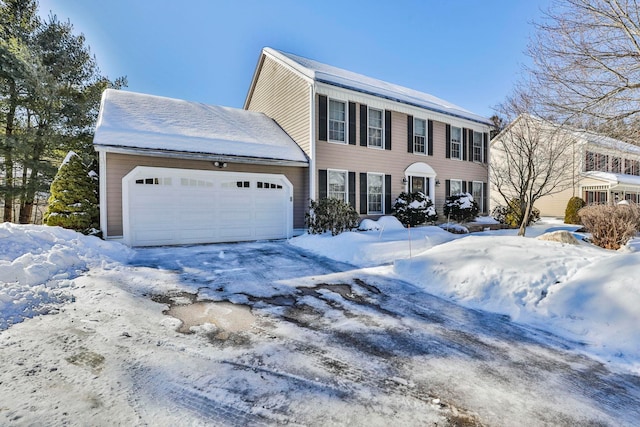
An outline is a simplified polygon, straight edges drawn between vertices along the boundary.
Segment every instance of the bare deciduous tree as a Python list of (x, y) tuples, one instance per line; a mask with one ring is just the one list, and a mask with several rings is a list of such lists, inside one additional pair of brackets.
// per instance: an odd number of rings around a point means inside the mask
[(536, 201), (545, 196), (560, 192), (572, 186), (577, 175), (574, 150), (574, 138), (571, 132), (549, 121), (538, 118), (530, 114), (532, 110), (532, 98), (520, 92), (501, 106), (503, 115), (512, 122), (491, 142), (491, 155), (490, 178), (493, 192), (498, 194), (508, 206), (517, 200), (515, 206), (521, 208), (517, 215), (521, 219), (519, 236), (525, 235), (530, 214)]
[(542, 21), (536, 24), (537, 33), (530, 44), (529, 52), (534, 64), (530, 71), (539, 103), (547, 109), (544, 117), (555, 117), (556, 121), (570, 123), (578, 127), (604, 132), (613, 137), (633, 142), (637, 139), (640, 120), (640, 5), (634, 0), (555, 0)]

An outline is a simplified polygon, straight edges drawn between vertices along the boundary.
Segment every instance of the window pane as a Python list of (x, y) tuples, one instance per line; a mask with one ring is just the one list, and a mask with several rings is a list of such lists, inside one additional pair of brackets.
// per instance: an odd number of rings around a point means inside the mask
[(454, 195), (461, 194), (462, 192), (462, 181), (458, 180), (451, 180), (450, 183), (450, 195)]
[(328, 198), (335, 198), (340, 200), (347, 201), (346, 179), (346, 172), (336, 171), (328, 171)]
[(421, 153), (426, 153), (426, 121), (419, 119), (414, 119), (414, 152)]
[(462, 129), (457, 127), (451, 127), (451, 158), (461, 159), (461, 135)]
[(345, 141), (346, 113), (345, 103), (340, 101), (330, 100), (329, 105), (329, 139), (335, 141)]
[(482, 182), (473, 182), (472, 185), (472, 196), (474, 200), (478, 205), (480, 212), (484, 212), (483, 199), (483, 186)]
[(473, 161), (479, 162), (483, 162), (482, 156), (483, 158), (483, 142), (484, 136), (481, 132), (477, 132), (473, 131)]
[(367, 178), (368, 192), (368, 213), (382, 213), (383, 211), (382, 207), (383, 193), (383, 176), (375, 174), (368, 174)]
[(369, 109), (369, 117), (368, 138), (368, 142), (369, 146), (378, 147), (382, 147), (382, 137), (383, 117), (383, 113), (381, 110)]

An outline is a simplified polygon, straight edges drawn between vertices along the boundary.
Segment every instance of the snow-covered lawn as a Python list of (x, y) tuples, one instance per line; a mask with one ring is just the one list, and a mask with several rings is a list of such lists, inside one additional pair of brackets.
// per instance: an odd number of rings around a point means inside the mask
[[(548, 219), (528, 230), (526, 238), (516, 237), (513, 230), (487, 231), (470, 235), (453, 235), (437, 227), (402, 228), (390, 217), (368, 225), (369, 231), (317, 236), (303, 235), (289, 241), (130, 250), (122, 245), (52, 227), (0, 224), (0, 424), (99, 425), (192, 425), (337, 424), (382, 425), (470, 424), (511, 425), (526, 418), (529, 425), (576, 424), (632, 425), (640, 414), (640, 279), (640, 238), (616, 253), (585, 244), (573, 245), (536, 239), (548, 231), (576, 229)], [(193, 335), (175, 332), (181, 325)]]

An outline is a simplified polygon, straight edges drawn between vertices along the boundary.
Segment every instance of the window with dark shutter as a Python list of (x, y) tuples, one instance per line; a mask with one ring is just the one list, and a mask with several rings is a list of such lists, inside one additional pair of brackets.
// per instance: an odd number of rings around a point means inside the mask
[(446, 181), (445, 179), (445, 197), (449, 197), (451, 194), (451, 182), (448, 178)]
[(490, 141), (489, 140), (489, 133), (485, 133), (484, 135), (483, 152), (483, 161), (484, 163), (488, 163), (488, 146)]
[(318, 128), (319, 134), (318, 138), (322, 141), (327, 141), (327, 129), (328, 125), (327, 108), (327, 97), (323, 95), (319, 95), (319, 111)]
[(474, 161), (474, 134), (473, 130), (469, 129), (468, 132), (469, 136), (468, 137), (468, 148), (467, 152), (468, 156), (468, 161)]
[(451, 158), (451, 126), (448, 124), (446, 124), (445, 131), (445, 139), (446, 139), (445, 143), (446, 147), (446, 158)]
[(462, 131), (462, 160), (467, 160), (467, 154), (468, 134), (468, 129), (463, 128)]
[(349, 203), (355, 210), (356, 208), (356, 176), (355, 172), (348, 172), (348, 190), (349, 194), (348, 197)]
[(392, 210), (392, 206), (391, 189), (392, 186), (391, 182), (391, 175), (385, 175), (384, 199), (385, 201), (384, 214), (390, 214)]
[(365, 173), (360, 173), (360, 213), (363, 214), (367, 214), (367, 174)]

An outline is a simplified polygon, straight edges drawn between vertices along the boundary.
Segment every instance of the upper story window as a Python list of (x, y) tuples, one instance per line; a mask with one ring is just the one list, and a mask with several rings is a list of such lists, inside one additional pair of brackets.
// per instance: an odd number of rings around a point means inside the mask
[(427, 130), (426, 121), (418, 118), (414, 118), (414, 123), (413, 127), (414, 133), (414, 143), (413, 152), (416, 153), (426, 154), (426, 134)]
[(611, 162), (611, 172), (614, 173), (622, 173), (622, 162), (620, 157), (612, 157)]
[(483, 161), (484, 133), (473, 131), (473, 161), (482, 163)]
[(383, 111), (377, 109), (369, 108), (368, 113), (368, 147), (383, 148)]
[(609, 172), (609, 156), (600, 153), (588, 151), (586, 152), (584, 170), (587, 171), (596, 171)]
[(462, 159), (462, 129), (458, 127), (453, 127), (452, 125), (451, 130), (450, 138), (451, 154), (451, 158)]
[(602, 154), (596, 153), (596, 167), (598, 171), (608, 172), (609, 171), (608, 164), (608, 155), (604, 155)]
[(328, 111), (329, 109), (329, 118), (328, 122), (329, 130), (329, 140), (337, 142), (346, 142), (345, 129), (346, 131), (346, 103), (341, 101), (329, 100)]
[(327, 195), (328, 198), (333, 198), (344, 201), (344, 202), (348, 202), (347, 195), (348, 197), (347, 186), (347, 171), (328, 170), (327, 175), (327, 190), (328, 188)]
[(640, 161), (635, 160), (625, 159), (625, 172), (623, 173), (630, 175), (640, 175)]

